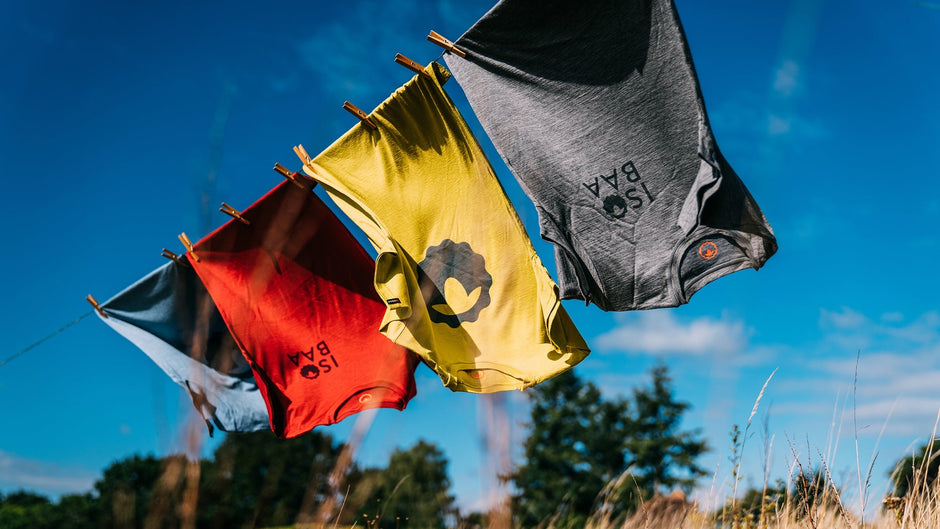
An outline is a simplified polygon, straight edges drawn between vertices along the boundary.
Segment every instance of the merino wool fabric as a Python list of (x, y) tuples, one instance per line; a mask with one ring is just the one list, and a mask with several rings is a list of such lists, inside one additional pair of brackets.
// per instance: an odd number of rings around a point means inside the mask
[(369, 115), (377, 130), (359, 123), (304, 167), (305, 172), (319, 181), (344, 212), (363, 230), (377, 250), (375, 286), (387, 307), (381, 330), (396, 342), (420, 354), (451, 390), (484, 393), (528, 387), (559, 373), (583, 359), (590, 351), (560, 303), (556, 285), (549, 277), (475, 138), (441, 86), (450, 75), (434, 62), (425, 69), (433, 77), (415, 76)]
[(101, 305), (106, 317), (99, 316), (106, 324), (140, 348), (175, 382), (188, 391), (196, 408), (205, 420), (211, 434), (214, 427), (227, 432), (241, 432), (263, 430), (268, 428), (268, 417), (264, 401), (247, 362), (243, 358), (212, 300), (192, 268), (170, 261)]
[(564, 0), (502, 0), (455, 42), (467, 58), (448, 53), (444, 57), (495, 147), (536, 206), (543, 238), (554, 244), (562, 298), (587, 300), (608, 311), (677, 306), (707, 283), (743, 268), (759, 269), (778, 248), (773, 232), (752, 196), (718, 150), (708, 120), (688, 46), (672, 0), (596, 0), (587, 4)]
[(332, 424), (362, 410), (381, 407), (402, 410), (416, 393), (414, 373), (419, 358), (378, 332), (386, 308), (373, 288), (374, 262), (337, 218), (309, 189), (300, 189), (286, 180), (241, 213), (249, 225), (233, 219), (196, 244), (187, 257), (214, 299), (228, 327), (250, 363), (268, 407), (273, 432), (286, 439), (305, 433), (317, 426)]

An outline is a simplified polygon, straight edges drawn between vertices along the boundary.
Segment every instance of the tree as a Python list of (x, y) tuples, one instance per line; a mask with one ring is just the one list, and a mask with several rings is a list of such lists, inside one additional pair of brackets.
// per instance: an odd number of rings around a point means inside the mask
[[(676, 486), (688, 489), (703, 472), (695, 463), (695, 458), (707, 449), (705, 443), (697, 438), (698, 431), (686, 432), (678, 430), (682, 414), (690, 405), (675, 401), (666, 368), (660, 365), (651, 370), (652, 386), (633, 391), (633, 401), (620, 397), (605, 401), (596, 386), (577, 377), (572, 370), (540, 384), (532, 390), (530, 432), (525, 444), (525, 462), (509, 476), (518, 492), (514, 497), (514, 512), (521, 527), (533, 527), (555, 516), (555, 527), (582, 526), (592, 512), (603, 509), (612, 517), (623, 517), (634, 509), (641, 500)], [(618, 481), (629, 468), (630, 475)]]
[(57, 529), (92, 529), (96, 527), (94, 522), (97, 515), (97, 500), (89, 493), (84, 494), (77, 494), (63, 495), (55, 507), (55, 511), (58, 519), (53, 527)]
[(7, 529), (30, 529), (51, 527), (54, 522), (53, 511), (49, 499), (44, 496), (25, 491), (18, 491), (10, 494), (4, 498), (0, 498), (0, 527)]
[(523, 527), (532, 527), (558, 513), (570, 520), (585, 518), (592, 509), (596, 497), (606, 483), (612, 480), (626, 468), (625, 454), (622, 449), (622, 441), (631, 428), (627, 415), (628, 403), (622, 400), (602, 402), (600, 391), (590, 382), (584, 382), (570, 370), (536, 386), (530, 396), (532, 421), (529, 435), (525, 443), (525, 462), (510, 476), (519, 493), (513, 498), (514, 512)]
[(90, 494), (80, 495), (68, 495), (62, 496), (57, 504), (52, 504), (48, 498), (31, 492), (19, 491), (11, 494), (5, 498), (0, 497), (0, 528), (9, 529), (94, 529), (94, 506), (93, 499)]
[(652, 382), (650, 387), (637, 388), (632, 392), (635, 406), (632, 436), (625, 438), (624, 448), (631, 456), (631, 473), (639, 488), (647, 493), (644, 499), (654, 492), (665, 492), (677, 486), (688, 493), (698, 477), (705, 475), (706, 471), (695, 463), (696, 459), (707, 450), (707, 444), (697, 437), (701, 434), (698, 430), (686, 432), (679, 430), (682, 415), (690, 406), (687, 402), (675, 401), (667, 366), (658, 363), (651, 371)]
[(449, 493), (450, 481), (447, 475), (447, 458), (435, 444), (420, 440), (408, 450), (397, 449), (393, 452), (385, 469), (368, 471), (369, 479), (362, 482), (372, 481), (372, 488), (367, 500), (359, 509), (359, 518), (371, 527), (386, 529), (443, 529), (447, 516), (454, 512), (454, 499)]
[(304, 508), (312, 509), (324, 503), (335, 491), (330, 478), (343, 448), (343, 444), (334, 444), (332, 436), (315, 431), (291, 439), (280, 440), (271, 432), (228, 434), (216, 450), (212, 461), (203, 464), (200, 495), (200, 527), (225, 528), (282, 526), (292, 524)]
[[(135, 455), (128, 458), (114, 462), (103, 472), (102, 478), (95, 483), (94, 487), (97, 493), (97, 525), (103, 529), (133, 527), (143, 527), (149, 509), (150, 495), (162, 472), (165, 462), (151, 455), (143, 457)], [(174, 513), (165, 513), (170, 517)]]
[(940, 473), (940, 439), (935, 439), (919, 447), (912, 456), (905, 456), (896, 462), (890, 475), (894, 488), (894, 496), (904, 498), (911, 494), (915, 494), (931, 490), (935, 484)]

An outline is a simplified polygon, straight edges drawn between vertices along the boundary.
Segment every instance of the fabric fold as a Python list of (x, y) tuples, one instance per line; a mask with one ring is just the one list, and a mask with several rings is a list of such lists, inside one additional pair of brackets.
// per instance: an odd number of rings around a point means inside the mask
[(204, 286), (190, 267), (170, 261), (100, 305), (106, 316), (102, 321), (133, 343), (152, 359), (170, 378), (188, 392), (195, 406), (206, 422), (211, 435), (214, 428), (229, 432), (243, 432), (267, 429), (269, 420), (264, 401), (248, 364), (244, 359)]
[(214, 299), (223, 318), (254, 371), (269, 411), (272, 430), (280, 437), (291, 438), (322, 425), (329, 425), (368, 408), (404, 409), (416, 392), (414, 377), (418, 356), (393, 342), (378, 332), (386, 308), (374, 290), (374, 262), (339, 220), (310, 190), (299, 189), (285, 180), (241, 213), (248, 225), (233, 219), (197, 243), (187, 257)]
[[(743, 268), (760, 268), (778, 247), (773, 232), (759, 207), (719, 151), (711, 131), (687, 42), (672, 0), (599, 0), (588, 7), (569, 0), (501, 0), (455, 42), (467, 58), (445, 53), (444, 58), (498, 152), (538, 209), (543, 238), (556, 245), (556, 261), (562, 298), (587, 300), (606, 310), (628, 310), (675, 306), (685, 302), (706, 276), (711, 281)], [(719, 246), (718, 252), (701, 254), (686, 251), (700, 239), (700, 228), (746, 240), (745, 245)], [(696, 277), (675, 273), (675, 259), (696, 261), (679, 265), (702, 272)]]
[(374, 131), (358, 124), (304, 167), (305, 173), (318, 180), (343, 211), (364, 230), (380, 255), (375, 282), (387, 307), (383, 332), (400, 344), (418, 353), (451, 390), (484, 393), (529, 387), (576, 364), (590, 351), (560, 304), (556, 286), (542, 266), (520, 222), (475, 138), (441, 86), (450, 76), (443, 67), (433, 62), (427, 69), (433, 79), (415, 76), (369, 115), (378, 126)]

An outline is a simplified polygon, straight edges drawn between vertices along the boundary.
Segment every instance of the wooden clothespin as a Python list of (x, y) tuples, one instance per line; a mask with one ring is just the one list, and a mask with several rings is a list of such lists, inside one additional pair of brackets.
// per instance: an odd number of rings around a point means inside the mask
[(90, 294), (86, 296), (85, 300), (91, 304), (101, 317), (108, 318), (107, 314), (103, 310), (97, 300)]
[(246, 225), (250, 225), (249, 221), (241, 216), (240, 212), (224, 202), (222, 202), (222, 207), (219, 208), (219, 211), (224, 213), (230, 216)]
[(300, 159), (304, 165), (310, 165), (313, 161), (312, 159), (303, 146), (299, 144), (293, 148), (294, 151)]
[(189, 266), (188, 262), (180, 256), (173, 252), (163, 247), (161, 255), (175, 262), (180, 265)]
[(377, 125), (371, 120), (367, 114), (352, 104), (348, 101), (345, 101), (343, 107), (345, 109), (357, 117), (361, 122), (367, 126), (372, 129), (377, 129)]
[(432, 79), (431, 74), (424, 69), (420, 64), (405, 56), (400, 53), (396, 53), (395, 62), (421, 75), (426, 78)]
[(466, 53), (455, 46), (454, 43), (432, 30), (428, 35), (427, 40), (462, 58), (466, 58)]
[(302, 189), (308, 189), (300, 179), (299, 173), (293, 172), (290, 171), (280, 164), (275, 162), (274, 169), (276, 171), (293, 183), (293, 184)]
[(179, 234), (178, 238), (195, 261), (198, 262), (200, 261), (197, 255), (194, 251), (192, 243), (188, 237), (185, 233)]

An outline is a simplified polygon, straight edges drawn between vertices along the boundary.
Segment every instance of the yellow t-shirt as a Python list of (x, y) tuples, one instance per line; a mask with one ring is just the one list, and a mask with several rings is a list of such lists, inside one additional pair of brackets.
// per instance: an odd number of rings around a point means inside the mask
[(375, 286), (388, 308), (380, 330), (392, 340), (418, 353), (451, 390), (484, 393), (529, 387), (559, 373), (582, 360), (590, 351), (559, 301), (557, 286), (542, 264), (476, 139), (441, 86), (450, 74), (436, 62), (427, 67), (433, 79), (417, 76), (400, 88), (368, 116), (378, 126), (376, 130), (359, 123), (303, 168), (306, 173), (318, 180), (343, 211), (364, 231), (377, 250)]

